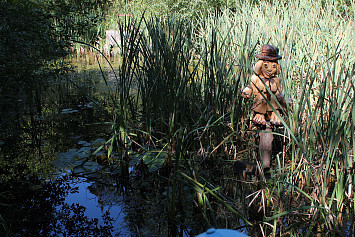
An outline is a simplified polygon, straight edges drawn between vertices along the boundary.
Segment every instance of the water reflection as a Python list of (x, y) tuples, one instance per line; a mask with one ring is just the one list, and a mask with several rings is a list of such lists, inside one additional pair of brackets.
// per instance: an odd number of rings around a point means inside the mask
[[(100, 163), (99, 156), (108, 158), (105, 151), (98, 152), (96, 157), (91, 154), (109, 138), (111, 116), (107, 113), (110, 109), (106, 93), (102, 93), (107, 86), (103, 83), (100, 71), (96, 69), (83, 70), (79, 69), (71, 75), (71, 81), (75, 81), (79, 88), (65, 80), (56, 82), (51, 85), (51, 93), (43, 95), (43, 113), (32, 120), (29, 116), (21, 119), (22, 126), (17, 126), (18, 130), (11, 129), (11, 134), (0, 127), (1, 138), (0, 143), (0, 236), (142, 236), (167, 236), (168, 231), (167, 214), (167, 198), (166, 181), (151, 173), (162, 166), (165, 156), (151, 163), (149, 153), (142, 158), (146, 166), (145, 170), (132, 170), (130, 186), (124, 188), (124, 195), (118, 179), (120, 170), (112, 163), (108, 169), (105, 163)], [(180, 223), (192, 223), (191, 206), (182, 208), (184, 215), (176, 218)], [(185, 190), (187, 202), (191, 204), (194, 194)], [(192, 228), (181, 224), (181, 235), (188, 236), (186, 229)], [(98, 102), (103, 106), (99, 109), (95, 103), (89, 100), (87, 96)], [(108, 74), (110, 85), (114, 83), (112, 75)], [(139, 162), (130, 165), (137, 166)]]
[[(12, 232), (6, 233), (12, 236), (104, 236), (129, 235), (122, 225), (124, 217), (123, 213), (120, 207), (120, 200), (116, 198), (113, 202), (113, 197), (118, 197), (114, 190), (111, 194), (107, 188), (100, 187), (100, 184), (89, 182), (83, 178), (77, 178), (69, 175), (65, 175), (50, 181), (45, 181), (34, 178), (29, 179), (21, 183), (9, 183), (6, 192), (2, 192), (0, 198), (0, 210), (3, 218), (6, 222), (7, 228)], [(98, 190), (106, 191), (103, 196), (96, 196), (101, 194)], [(2, 231), (1, 236), (6, 235), (5, 231)], [(96, 194), (91, 193), (91, 190), (95, 190)], [(111, 197), (109, 201), (104, 197)]]
[[(51, 176), (57, 172), (53, 169), (52, 161), (57, 159), (56, 153), (60, 152), (65, 153), (71, 149), (75, 150), (84, 157), (93, 151), (84, 150), (87, 144), (78, 144), (78, 142), (87, 139), (103, 137), (110, 133), (110, 122), (111, 116), (104, 112), (105, 108), (98, 109), (91, 100), (98, 101), (105, 105), (106, 95), (98, 92), (99, 88), (104, 88), (102, 78), (98, 70), (72, 72), (69, 78), (63, 78), (59, 75), (49, 86), (49, 90), (41, 92), (40, 114), (31, 117), (23, 113), (18, 120), (11, 119), (12, 125), (7, 127), (0, 118), (0, 236), (102, 236), (129, 235), (129, 231), (124, 228), (124, 215), (120, 206), (122, 202), (114, 183), (114, 178), (111, 182), (103, 181), (101, 177), (96, 177), (97, 181), (71, 175), (71, 173)], [(7, 111), (3, 113), (1, 118), (8, 118), (7, 114), (16, 113), (16, 111)], [(89, 165), (79, 167), (86, 172)], [(63, 170), (66, 170), (66, 166), (62, 166)]]
[[(115, 235), (116, 236), (130, 236), (130, 232), (126, 229), (124, 220), (125, 216), (121, 206), (123, 203), (122, 199), (116, 188), (90, 181), (85, 178), (77, 177), (71, 179), (70, 186), (77, 191), (68, 194), (65, 198), (63, 204), (57, 207), (57, 209), (63, 209), (79, 207), (80, 215), (81, 216), (93, 221), (96, 225), (95, 228), (101, 229), (99, 233), (103, 233), (107, 236)], [(78, 233), (82, 233), (80, 229)], [(79, 225), (82, 223), (76, 223)]]

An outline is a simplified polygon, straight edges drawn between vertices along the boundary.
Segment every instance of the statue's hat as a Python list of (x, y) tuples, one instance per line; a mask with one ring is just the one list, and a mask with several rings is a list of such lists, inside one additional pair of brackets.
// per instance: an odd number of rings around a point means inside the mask
[(257, 58), (268, 61), (276, 61), (281, 59), (283, 57), (278, 54), (279, 53), (279, 49), (278, 48), (271, 45), (265, 44), (262, 48), (261, 53), (254, 56)]

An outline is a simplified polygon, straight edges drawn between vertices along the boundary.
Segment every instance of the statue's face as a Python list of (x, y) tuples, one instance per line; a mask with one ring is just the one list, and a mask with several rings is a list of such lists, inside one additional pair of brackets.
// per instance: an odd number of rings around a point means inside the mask
[(261, 71), (264, 75), (267, 78), (273, 77), (272, 76), (277, 74), (278, 68), (278, 63), (276, 62), (267, 61), (263, 61), (262, 68), (261, 66)]

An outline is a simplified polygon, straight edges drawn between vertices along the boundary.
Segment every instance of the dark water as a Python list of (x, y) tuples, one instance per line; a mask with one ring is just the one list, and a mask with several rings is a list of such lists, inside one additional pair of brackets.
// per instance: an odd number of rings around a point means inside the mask
[[(1, 167), (0, 184), (0, 236), (168, 236), (166, 199), (167, 190), (158, 178), (148, 172), (144, 175), (130, 167), (129, 187), (119, 179), (120, 169), (113, 161), (107, 160), (107, 145), (105, 145), (111, 134), (111, 116), (101, 111), (109, 111), (108, 88), (98, 68), (97, 62), (88, 60), (71, 61), (76, 67), (69, 77), (53, 82), (48, 93), (42, 95), (45, 113), (31, 122), (32, 133), (24, 129), (11, 130), (11, 134), (6, 131), (0, 140)], [(109, 84), (114, 88), (115, 80), (107, 65), (103, 65)], [(180, 236), (189, 236), (189, 226), (178, 226)], [(149, 167), (148, 171), (156, 170), (158, 166)], [(192, 192), (187, 198), (193, 199)], [(150, 179), (148, 184), (144, 179)]]
[[(0, 149), (1, 160), (0, 177), (0, 236), (18, 236), (128, 236), (132, 235), (125, 222), (125, 204), (120, 189), (115, 178), (115, 170), (103, 170), (104, 166), (99, 165), (91, 155), (98, 147), (103, 145), (110, 133), (110, 116), (100, 111), (94, 100), (104, 103), (107, 89), (97, 68), (96, 62), (82, 61), (72, 63), (78, 67), (65, 78), (60, 78), (52, 82), (48, 91), (41, 95), (43, 115), (30, 118), (25, 114), (17, 121), (11, 122), (11, 130), (9, 126), (1, 126)], [(85, 140), (97, 142), (92, 144), (84, 141)], [(10, 123), (4, 119), (1, 124)], [(17, 113), (9, 111), (9, 115)], [(102, 151), (96, 155), (104, 155)]]
[[(116, 188), (103, 185), (93, 181), (88, 180), (87, 178), (77, 177), (71, 177), (68, 184), (75, 192), (68, 193), (61, 205), (57, 206), (57, 210), (61, 210), (66, 207), (74, 207), (81, 206), (83, 212), (83, 216), (89, 220), (97, 220), (95, 228), (100, 229), (107, 230), (107, 232), (103, 231), (104, 235), (108, 235), (131, 236), (131, 233), (126, 225), (125, 221), (124, 202), (122, 196), (118, 193)], [(100, 234), (99, 230), (96, 234)], [(65, 226), (62, 227), (64, 230)]]

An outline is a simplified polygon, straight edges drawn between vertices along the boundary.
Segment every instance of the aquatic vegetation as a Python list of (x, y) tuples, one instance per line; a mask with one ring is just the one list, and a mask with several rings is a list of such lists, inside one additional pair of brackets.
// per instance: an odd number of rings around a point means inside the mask
[[(11, 148), (1, 165), (3, 183), (18, 175), (22, 180), (52, 163), (54, 150), (61, 150), (54, 164), (63, 169), (71, 168), (74, 175), (92, 177), (108, 175), (117, 182), (129, 199), (127, 203), (136, 211), (127, 216), (133, 232), (142, 235), (161, 233), (172, 236), (184, 233), (196, 234), (204, 231), (210, 226), (243, 230), (250, 234), (269, 235), (312, 236), (317, 234), (352, 235), (354, 227), (354, 124), (355, 116), (354, 93), (354, 3), (338, 1), (271, 1), (239, 2), (231, 11), (222, 9), (199, 18), (180, 17), (176, 14), (159, 17), (145, 15), (132, 21), (127, 17), (119, 26), (118, 59), (107, 58), (95, 45), (84, 43), (98, 60), (99, 71), (89, 72), (101, 81), (87, 80), (81, 74), (66, 78), (61, 73), (70, 67), (58, 67), (58, 77), (49, 83), (55, 95), (33, 93), (38, 103), (51, 102), (23, 120), (22, 128), (28, 128), (27, 123), (34, 125), (27, 133), (1, 140), (0, 151)], [(293, 105), (280, 116), (284, 128), (275, 131), (275, 139), (272, 169), (264, 173), (259, 166), (258, 151), (256, 147), (257, 132), (250, 127), (250, 103), (241, 98), (241, 92), (253, 74), (254, 56), (265, 42), (278, 46), (284, 59), (280, 61), (282, 82), (285, 96), (293, 99)], [(14, 216), (1, 216), (0, 223), (4, 232), (17, 228), (13, 224)], [(105, 124), (89, 139), (78, 132), (87, 131), (92, 123)], [(85, 219), (83, 231), (68, 224), (68, 229), (90, 234), (86, 228), (95, 227), (97, 222)], [(32, 179), (26, 188), (36, 195), (44, 185)], [(49, 146), (51, 139), (69, 145), (72, 150), (55, 149)], [(20, 138), (38, 149), (21, 149), (13, 141)], [(40, 130), (45, 123), (50, 125), (45, 137), (50, 139), (43, 142)], [(84, 209), (73, 206), (80, 220)], [(105, 72), (103, 60), (110, 64), (111, 73)], [(63, 206), (66, 217), (73, 217), (67, 206)], [(111, 231), (109, 224), (102, 230), (103, 235)], [(20, 159), (13, 158), (14, 154), (27, 154)], [(47, 150), (50, 155), (44, 156), (37, 154)], [(61, 195), (54, 195), (55, 200), (62, 199)], [(21, 106), (23, 99), (15, 97)], [(108, 125), (112, 131), (108, 137)], [(107, 124), (107, 117), (113, 121)], [(29, 226), (24, 219), (23, 226)]]
[[(221, 206), (232, 203), (233, 207), (229, 211), (239, 209), (244, 211), (234, 212), (240, 220), (232, 227), (248, 226), (249, 232), (262, 231), (265, 235), (286, 233), (308, 235), (317, 231), (334, 233), (348, 231), (354, 217), (354, 198), (352, 181), (354, 177), (353, 162), (354, 129), (353, 124), (354, 104), (353, 97), (354, 63), (351, 55), (354, 47), (353, 17), (350, 7), (348, 14), (340, 15), (332, 1), (299, 2), (273, 4), (261, 1), (258, 5), (242, 4), (233, 12), (226, 11), (221, 14), (199, 19), (198, 23), (185, 21), (173, 16), (162, 18), (143, 18), (135, 24), (125, 24), (121, 31), (129, 35), (120, 45), (122, 62), (118, 62), (120, 73), (118, 77), (121, 87), (117, 88), (118, 101), (115, 106), (112, 147), (124, 154), (138, 144), (141, 148), (152, 146), (160, 148), (168, 153), (162, 170), (166, 169), (167, 184), (171, 191), (168, 197), (168, 219), (172, 234), (176, 230), (179, 201), (184, 195), (180, 188), (183, 183), (195, 180), (197, 186), (196, 191), (203, 207), (206, 221), (215, 226), (223, 226), (221, 218), (216, 218), (208, 197), (218, 200)], [(280, 63), (282, 80), (285, 96), (294, 101), (290, 112), (283, 111), (285, 115), (281, 118), (285, 131), (277, 131), (283, 144), (278, 153), (274, 155), (274, 169), (268, 174), (260, 174), (260, 180), (252, 181), (253, 185), (245, 184), (243, 188), (249, 200), (222, 198), (223, 190), (216, 188), (213, 183), (212, 173), (206, 171), (205, 165), (214, 165), (232, 159), (246, 159), (258, 163), (257, 152), (250, 137), (254, 133), (248, 129), (249, 113), (239, 94), (253, 72), (251, 68), (259, 46), (267, 42), (277, 45), (284, 56)], [(301, 227), (303, 221), (311, 222), (311, 226)], [(126, 156), (122, 161), (128, 163), (131, 158)]]

